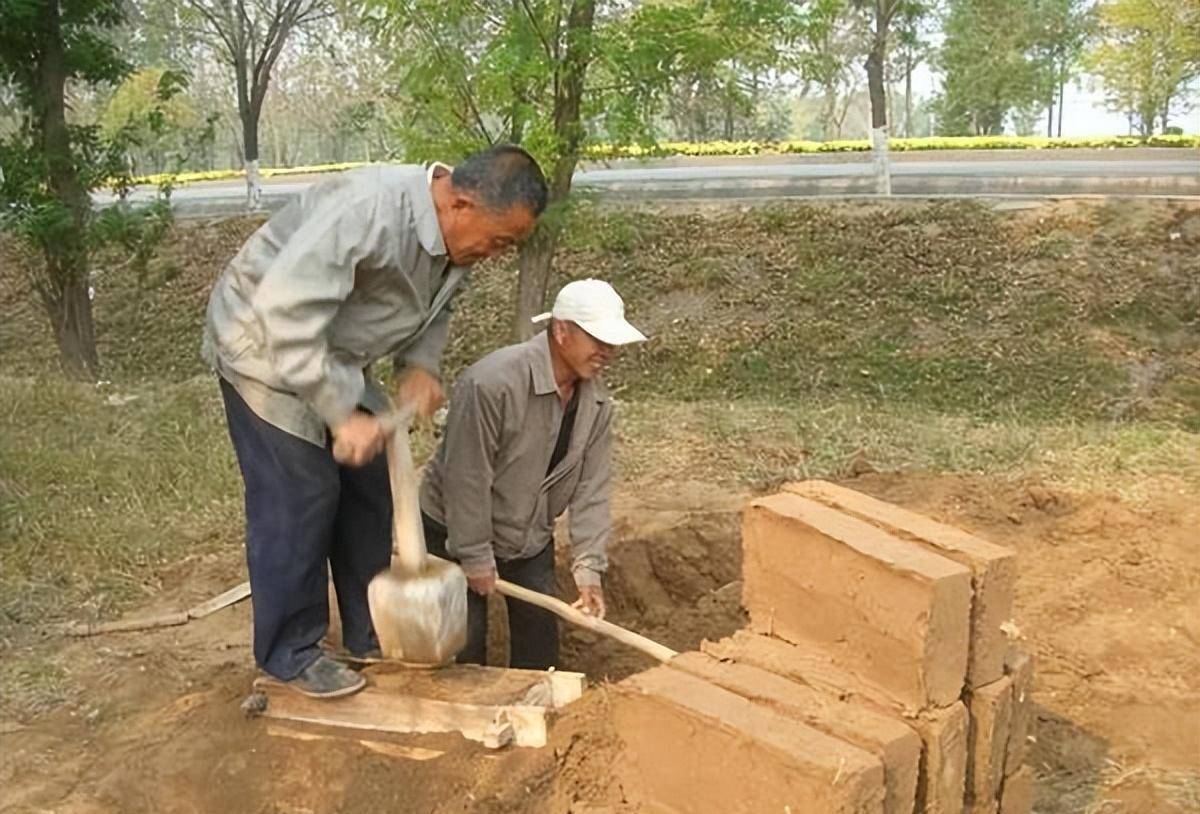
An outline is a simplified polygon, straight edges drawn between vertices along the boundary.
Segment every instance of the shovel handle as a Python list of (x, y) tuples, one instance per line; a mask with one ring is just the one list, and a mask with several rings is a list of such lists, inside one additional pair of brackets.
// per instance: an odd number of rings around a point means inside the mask
[(408, 429), (413, 414), (409, 409), (382, 414), (380, 421), (387, 435), (386, 448), (391, 493), (393, 502), (392, 535), (393, 540), (392, 565), (405, 574), (420, 574), (426, 561), (427, 553), (419, 504), (419, 488), (411, 452)]
[(502, 579), (496, 578), (495, 589), (502, 594), (530, 603), (551, 612), (567, 621), (618, 641), (634, 648), (662, 662), (669, 662), (678, 652), (644, 636), (607, 621), (585, 613), (556, 598), (515, 584)]
[[(413, 463), (408, 433), (413, 414), (412, 408), (399, 408), (382, 413), (376, 417), (384, 434), (393, 509), (392, 526), (392, 543), (393, 565), (406, 574), (419, 574), (424, 565), (427, 553), (420, 513), (418, 484)], [(344, 445), (335, 440), (333, 450), (334, 459), (342, 460), (348, 453)]]

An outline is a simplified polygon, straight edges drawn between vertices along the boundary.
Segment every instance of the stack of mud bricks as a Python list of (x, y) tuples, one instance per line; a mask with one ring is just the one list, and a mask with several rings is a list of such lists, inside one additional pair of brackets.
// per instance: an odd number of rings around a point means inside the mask
[(618, 684), (614, 707), (630, 770), (638, 776), (650, 810), (687, 812), (827, 814), (1030, 814), (1034, 781), (1026, 760), (1031, 714), (1032, 661), (1026, 653), (1009, 643), (1004, 628), (1011, 617), (1016, 567), (1014, 552), (920, 515), (823, 481), (786, 485), (780, 493), (753, 501), (743, 519), (744, 599), (751, 627)]

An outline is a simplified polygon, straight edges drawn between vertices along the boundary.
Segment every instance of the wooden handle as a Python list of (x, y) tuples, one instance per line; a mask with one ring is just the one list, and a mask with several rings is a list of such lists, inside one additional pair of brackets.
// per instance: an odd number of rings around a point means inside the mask
[(393, 507), (392, 530), (392, 565), (403, 573), (418, 574), (423, 569), (427, 555), (419, 504), (419, 489), (409, 441), (408, 428), (413, 413), (405, 409), (382, 414), (378, 419), (387, 435), (386, 452)]
[(572, 623), (614, 639), (641, 651), (662, 662), (669, 662), (677, 652), (646, 637), (612, 623), (587, 614), (556, 598), (526, 588), (498, 578), (495, 583), (495, 589), (501, 593), (543, 608)]

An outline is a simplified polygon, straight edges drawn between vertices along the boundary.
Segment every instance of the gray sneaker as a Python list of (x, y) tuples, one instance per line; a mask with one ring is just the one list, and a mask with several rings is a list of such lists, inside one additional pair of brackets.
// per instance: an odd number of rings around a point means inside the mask
[(323, 654), (316, 661), (304, 670), (295, 678), (287, 682), (287, 686), (306, 696), (325, 699), (341, 697), (356, 693), (366, 685), (365, 677)]

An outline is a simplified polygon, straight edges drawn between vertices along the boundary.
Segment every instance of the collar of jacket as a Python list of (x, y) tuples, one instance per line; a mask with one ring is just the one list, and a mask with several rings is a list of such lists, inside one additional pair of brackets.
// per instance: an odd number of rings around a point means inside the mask
[(418, 239), (423, 248), (433, 257), (445, 256), (447, 252), (438, 220), (436, 207), (434, 203), (430, 186), (433, 180), (433, 174), (437, 167), (452, 171), (453, 168), (438, 162), (432, 162), (428, 168), (426, 177), (427, 181), (417, 193), (417, 211), (415, 215), (415, 228)]
[[(537, 334), (524, 344), (530, 351), (528, 355), (534, 392), (537, 395), (558, 394), (549, 344), (549, 329)], [(599, 378), (579, 381), (581, 399), (592, 398), (599, 404), (609, 399), (608, 390)]]

